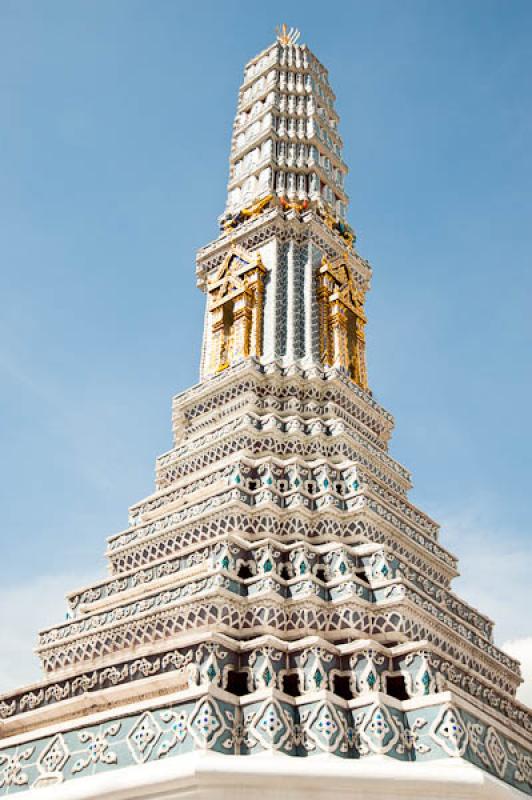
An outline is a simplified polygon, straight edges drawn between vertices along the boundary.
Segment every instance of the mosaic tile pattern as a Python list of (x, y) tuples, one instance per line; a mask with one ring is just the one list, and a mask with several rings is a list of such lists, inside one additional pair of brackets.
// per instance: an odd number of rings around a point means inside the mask
[(50, 785), (127, 766), (140, 765), (200, 749), (245, 756), (263, 751), (278, 751), (292, 757), (311, 756), (322, 752), (353, 760), (377, 753), (408, 762), (444, 758), (463, 758), (526, 793), (531, 793), (532, 759), (521, 747), (458, 707), (449, 704), (405, 711), (387, 705), (380, 700), (358, 708), (323, 691), (320, 697), (297, 704), (272, 689), (259, 699), (234, 698), (234, 703), (223, 700), (208, 692), (191, 701), (147, 710), (130, 716), (111, 719), (99, 725), (78, 728), (0, 751), (0, 795), (11, 795), (28, 788)]

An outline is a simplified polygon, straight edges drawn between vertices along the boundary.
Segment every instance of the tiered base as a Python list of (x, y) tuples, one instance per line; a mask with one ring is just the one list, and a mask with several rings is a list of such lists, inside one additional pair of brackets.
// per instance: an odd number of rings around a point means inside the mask
[[(80, 718), (60, 721), (40, 730), (37, 738), (24, 732), (12, 737), (0, 756), (0, 788), (8, 796), (29, 790), (41, 799), (92, 798), (177, 797), (182, 793), (233, 794), (249, 780), (249, 791), (277, 796), (280, 786), (297, 796), (310, 788), (318, 797), (336, 791), (390, 798), (398, 794), (438, 797), (469, 797), (477, 793), (482, 797), (517, 796), (530, 793), (530, 759), (523, 747), (501, 735), (466, 702), (449, 691), (401, 701), (379, 692), (368, 692), (348, 701), (324, 689), (294, 697), (273, 688), (238, 696), (214, 686), (201, 686), (97, 713), (98, 698), (92, 699), (90, 712)], [(515, 788), (501, 785), (499, 778)]]

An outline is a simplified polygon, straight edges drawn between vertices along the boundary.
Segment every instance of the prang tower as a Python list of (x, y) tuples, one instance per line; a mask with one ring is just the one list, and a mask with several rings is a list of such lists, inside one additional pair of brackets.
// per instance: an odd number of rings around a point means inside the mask
[(531, 792), (530, 711), (514, 698), (521, 679), (517, 663), (493, 644), (492, 621), (452, 593), (457, 561), (439, 542), (438, 524), (409, 502), (410, 474), (388, 452), (394, 420), (371, 395), (366, 372), (364, 299), (370, 285), (371, 267), (356, 251), (354, 233), (347, 221), (346, 168), (327, 71), (293, 31), (282, 28), (275, 42), (246, 65), (233, 132), (227, 202), (217, 238), (197, 253), (197, 278), (206, 300), (200, 383), (173, 400), (173, 447), (157, 459), (155, 492), (131, 507), (127, 529), (108, 539), (109, 577), (68, 595), (68, 620), (40, 633), (38, 648), (44, 674), (42, 682), (0, 697), (0, 794), (55, 800), (243, 796), (331, 797), (348, 792), (354, 797), (519, 797)]

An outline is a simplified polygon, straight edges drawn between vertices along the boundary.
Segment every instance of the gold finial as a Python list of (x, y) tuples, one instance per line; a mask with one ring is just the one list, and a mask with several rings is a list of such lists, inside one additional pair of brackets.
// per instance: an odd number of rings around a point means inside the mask
[(276, 28), (277, 39), (279, 43), (285, 46), (288, 45), (295, 45), (300, 37), (300, 31), (295, 28), (290, 28), (289, 30), (285, 22), (281, 25)]

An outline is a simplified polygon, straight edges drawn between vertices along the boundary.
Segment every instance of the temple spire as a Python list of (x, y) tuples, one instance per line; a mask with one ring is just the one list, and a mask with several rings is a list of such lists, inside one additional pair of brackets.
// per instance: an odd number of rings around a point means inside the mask
[(240, 89), (234, 125), (230, 158), (230, 172), (225, 220), (232, 220), (235, 215), (271, 194), (290, 203), (310, 203), (318, 205), (337, 220), (346, 220), (348, 200), (344, 186), (347, 169), (342, 156), (343, 143), (338, 131), (339, 119), (334, 107), (335, 96), (329, 84), (327, 71), (305, 44), (298, 44), (299, 31), (284, 25), (277, 29), (277, 40), (258, 56), (250, 60), (244, 69), (244, 80)]
[(277, 40), (245, 65), (243, 81), (239, 91), (229, 159), (230, 165), (226, 210), (220, 221), (220, 237), (198, 253), (198, 283), (208, 296), (201, 369), (201, 379), (207, 379), (251, 356), (264, 364), (276, 360), (283, 364), (339, 368), (362, 389), (367, 391), (363, 301), (369, 286), (371, 268), (354, 250), (355, 234), (347, 222), (348, 199), (344, 185), (347, 169), (342, 156), (343, 143), (338, 130), (339, 121), (327, 71), (305, 44), (299, 44), (299, 31), (284, 24), (277, 29)]
[[(348, 784), (356, 795), (385, 800), (403, 794), (422, 800), (472, 797), (514, 800), (532, 788), (531, 713), (514, 698), (520, 679), (518, 664), (493, 643), (493, 622), (457, 596), (450, 585), (458, 573), (456, 559), (439, 541), (439, 525), (409, 500), (410, 474), (388, 451), (394, 420), (366, 388), (364, 299), (371, 277), (370, 265), (356, 253), (354, 235), (341, 216), (346, 202), (337, 178), (346, 172), (337, 152), (332, 93), (323, 68), (291, 30), (282, 29), (280, 39), (248, 64), (240, 95), (231, 165), (246, 164), (230, 185), (230, 215), (216, 239), (198, 253), (196, 274), (207, 299), (201, 381), (172, 400), (173, 446), (157, 458), (155, 489), (129, 508), (128, 526), (107, 539), (108, 574), (68, 594), (68, 618), (40, 632), (37, 650), (44, 674), (40, 683), (0, 696), (0, 800), (39, 798), (81, 800), (132, 797), (216, 800), (246, 792), (249, 800), (273, 800), (282, 790), (286, 800), (298, 800), (316, 787), (315, 797), (343, 800)], [(334, 157), (334, 174), (321, 159)], [(258, 162), (244, 160), (252, 151), (261, 155)], [(455, 766), (437, 766), (452, 757)]]

